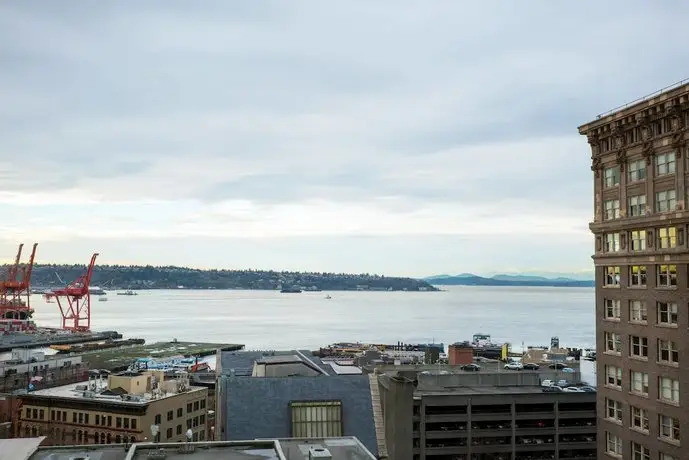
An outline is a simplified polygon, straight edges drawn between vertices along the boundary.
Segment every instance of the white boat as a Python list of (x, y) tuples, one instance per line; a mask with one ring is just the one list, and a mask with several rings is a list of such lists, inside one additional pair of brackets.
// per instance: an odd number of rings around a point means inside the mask
[(127, 290), (123, 292), (118, 292), (117, 295), (135, 296), (139, 294), (137, 293), (132, 290)]

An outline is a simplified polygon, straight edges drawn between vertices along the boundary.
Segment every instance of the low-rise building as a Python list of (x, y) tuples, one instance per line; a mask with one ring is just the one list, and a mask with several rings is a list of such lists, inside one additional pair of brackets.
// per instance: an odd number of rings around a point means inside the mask
[(82, 356), (63, 355), (47, 356), (42, 352), (29, 349), (13, 349), (11, 353), (11, 359), (0, 362), (0, 392), (9, 392), (20, 389), (27, 389), (30, 385), (39, 388), (69, 383), (76, 380), (86, 380), (88, 373), (88, 365), (82, 362)]
[(369, 376), (362, 374), (360, 369), (353, 366), (331, 365), (308, 352), (295, 350), (279, 352), (222, 352), (218, 360), (219, 381), (216, 407), (217, 427), (216, 440), (233, 440), (259, 438), (284, 438), (357, 436), (370, 452), (383, 457), (379, 444), (383, 445), (384, 441), (378, 438), (378, 432), (382, 433), (382, 419), (376, 420), (376, 411), (380, 412), (380, 405)]
[(12, 454), (7, 460), (72, 460), (79, 459), (124, 460), (160, 459), (173, 460), (177, 459), (192, 460), (306, 460), (376, 460), (375, 456), (365, 448), (359, 440), (353, 437), (334, 438), (244, 440), (227, 442), (144, 443), (136, 443), (128, 445), (85, 445), (40, 447), (42, 438), (17, 439), (0, 441), (0, 459), (5, 460), (4, 453)]
[(206, 440), (207, 388), (190, 386), (187, 376), (172, 380), (165, 380), (162, 371), (145, 371), (140, 372), (126, 372), (105, 376), (94, 377), (84, 382), (31, 392), (21, 396), (21, 405), (16, 435), (26, 437), (44, 435), (54, 444), (100, 444), (121, 443), (151, 440), (175, 442), (187, 439), (187, 433), (190, 429), (193, 440)]
[(570, 460), (596, 460), (596, 392), (559, 392), (544, 390), (538, 372), (521, 371), (505, 372), (453, 372), (440, 370), (433, 372), (426, 371), (415, 374), (390, 372), (378, 375), (379, 388), (389, 457), (398, 460), (419, 460), (430, 458), (437, 460), (534, 460), (547, 459)]

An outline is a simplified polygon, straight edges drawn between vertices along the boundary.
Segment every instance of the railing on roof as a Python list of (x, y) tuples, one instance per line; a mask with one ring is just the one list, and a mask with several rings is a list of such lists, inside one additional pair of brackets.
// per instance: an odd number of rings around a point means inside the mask
[(660, 89), (654, 92), (625, 104), (612, 109), (606, 112), (597, 115), (596, 119), (600, 119), (611, 114), (634, 105), (645, 101), (658, 96), (665, 92), (679, 87), (685, 84), (689, 83), (689, 77), (680, 81)]

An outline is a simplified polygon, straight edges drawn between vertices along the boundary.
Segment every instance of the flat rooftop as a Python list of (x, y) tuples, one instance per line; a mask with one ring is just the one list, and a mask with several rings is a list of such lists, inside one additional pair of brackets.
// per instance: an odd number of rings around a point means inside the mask
[[(73, 400), (96, 401), (105, 403), (131, 405), (139, 406), (147, 404), (154, 400), (160, 400), (176, 396), (181, 393), (171, 392), (161, 393), (154, 399), (152, 393), (136, 394), (130, 395), (136, 399), (129, 400), (122, 398), (128, 394), (121, 395), (109, 392), (107, 386), (100, 387), (95, 391), (76, 390), (77, 386), (88, 386), (93, 384), (93, 380), (87, 381), (80, 382), (39, 390), (28, 393), (27, 396), (46, 398), (52, 398)], [(207, 389), (204, 387), (200, 387), (190, 386), (185, 394), (196, 391), (202, 391)], [(88, 395), (93, 396), (84, 396), (85, 392)]]
[(507, 395), (543, 393), (541, 386), (514, 385), (516, 386), (470, 386), (448, 387), (433, 387), (431, 386), (415, 390), (414, 394), (421, 395), (438, 395), (457, 394), (473, 396), (476, 395)]
[(108, 445), (63, 446), (41, 447), (28, 453), (31, 456), (17, 457), (12, 457), (12, 460), (71, 460), (75, 459), (102, 460), (127, 460), (128, 453), (130, 449), (124, 444), (120, 445), (112, 444)]
[[(341, 437), (343, 438), (285, 439), (273, 439), (241, 441), (179, 443), (135, 443), (128, 447), (124, 445), (99, 445), (75, 446), (37, 447), (37, 440), (42, 442), (43, 438), (28, 438), (16, 440), (30, 449), (28, 456), (18, 457), (7, 457), (7, 460), (71, 460), (75, 458), (87, 458), (91, 460), (140, 460), (144, 459), (187, 460), (249, 460), (253, 459), (270, 460), (304, 460), (312, 449), (318, 452), (329, 451), (333, 460), (376, 460), (374, 456), (354, 437)], [(0, 460), (6, 460), (2, 455), (0, 451)]]

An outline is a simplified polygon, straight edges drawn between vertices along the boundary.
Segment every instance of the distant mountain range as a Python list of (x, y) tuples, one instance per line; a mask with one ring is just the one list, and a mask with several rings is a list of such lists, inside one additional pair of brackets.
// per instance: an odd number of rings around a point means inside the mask
[(433, 285), (458, 285), (481, 286), (521, 286), (564, 287), (595, 287), (595, 282), (591, 279), (576, 279), (564, 276), (558, 276), (553, 278), (535, 275), (517, 275), (499, 274), (489, 277), (484, 277), (469, 273), (454, 275), (449, 275), (445, 274), (432, 276), (422, 279)]

